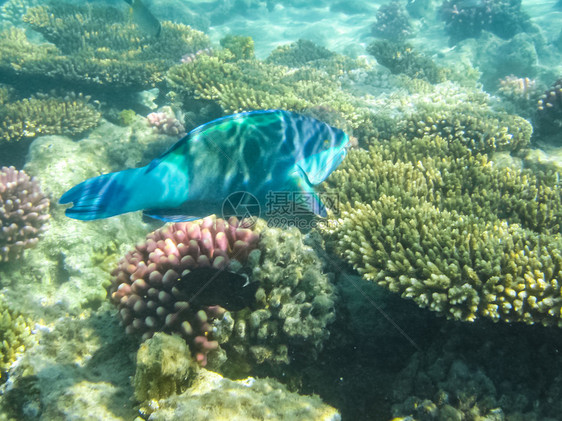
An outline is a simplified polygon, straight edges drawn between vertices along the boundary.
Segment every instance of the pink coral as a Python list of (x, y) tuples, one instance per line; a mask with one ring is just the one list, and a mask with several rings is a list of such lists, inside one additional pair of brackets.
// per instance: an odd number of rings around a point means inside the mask
[(252, 249), (256, 248), (259, 237), (252, 229), (242, 228), (240, 222), (234, 217), (227, 221), (213, 217), (208, 217), (198, 221), (176, 223), (150, 233), (144, 243), (138, 245), (119, 262), (118, 266), (112, 273), (112, 280), (108, 293), (112, 301), (119, 309), (119, 315), (128, 333), (142, 334), (143, 339), (148, 339), (157, 331), (173, 332), (181, 335), (190, 345), (198, 362), (202, 365), (206, 364), (207, 353), (218, 347), (218, 343), (212, 339), (211, 321), (224, 315), (225, 309), (218, 306), (197, 306), (187, 301), (174, 286), (180, 277), (199, 267), (213, 267), (219, 269), (228, 269), (233, 259), (243, 263)]
[(37, 243), (40, 233), (44, 231), (49, 215), (48, 216), (49, 201), (41, 191), (36, 181), (28, 176), (24, 171), (19, 171), (12, 167), (1, 167), (0, 172), (0, 262), (20, 257), (24, 249), (32, 247)]
[(181, 122), (175, 117), (171, 111), (166, 112), (155, 112), (148, 114), (147, 119), (150, 125), (158, 130), (160, 133), (172, 136), (185, 135), (185, 129)]

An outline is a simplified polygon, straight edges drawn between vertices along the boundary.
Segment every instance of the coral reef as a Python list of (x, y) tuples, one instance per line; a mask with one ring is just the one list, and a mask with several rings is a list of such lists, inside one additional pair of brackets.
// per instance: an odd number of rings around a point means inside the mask
[(31, 329), (31, 322), (21, 314), (9, 308), (3, 295), (0, 299), (0, 375), (5, 373), (15, 361), (16, 357), (24, 351), (24, 349), (32, 344)]
[(137, 91), (151, 88), (163, 80), (165, 71), (173, 64), (177, 63), (183, 55), (209, 47), (208, 38), (202, 33), (184, 25), (163, 22), (160, 37), (148, 38), (131, 23), (127, 23), (127, 19), (119, 10), (108, 7), (82, 6), (52, 4), (29, 9), (23, 19), (34, 29), (54, 44), (36, 44), (29, 42), (23, 30), (15, 29), (4, 31), (0, 36), (2, 41), (0, 67), (0, 73), (5, 79), (34, 86), (63, 86), (91, 92), (111, 92), (115, 89), (126, 91)]
[[(310, 246), (303, 244), (302, 234), (296, 227), (287, 229), (271, 228), (261, 230), (258, 249), (251, 252), (248, 259), (249, 274), (251, 281), (258, 281), (261, 287), (256, 293), (256, 303), (251, 312), (242, 311), (230, 318), (226, 317), (220, 325), (225, 333), (234, 328), (230, 336), (217, 334), (217, 338), (222, 348), (226, 350), (230, 367), (222, 368), (227, 372), (232, 372), (236, 375), (247, 374), (251, 367), (264, 365), (266, 373), (283, 376), (288, 364), (298, 364), (316, 359), (330, 333), (327, 327), (334, 321), (336, 296), (331, 281), (331, 275), (323, 274), (321, 260)], [(265, 224), (262, 220), (257, 227)], [(280, 371), (275, 367), (282, 367)]]
[(178, 336), (173, 336), (158, 332), (153, 337), (142, 343), (137, 354), (136, 370), (134, 378), (135, 398), (140, 402), (163, 399), (183, 392), (189, 385), (194, 370), (195, 370), (189, 349), (184, 340)]
[(556, 81), (539, 99), (537, 107), (536, 121), (537, 131), (542, 135), (548, 135), (559, 134), (562, 127), (562, 78)]
[(337, 55), (325, 48), (317, 45), (310, 41), (301, 39), (294, 43), (280, 46), (271, 52), (266, 61), (267, 62), (279, 65), (296, 68), (311, 64), (311, 62), (317, 62), (321, 60), (327, 60), (332, 58)]
[(527, 77), (517, 77), (513, 75), (509, 75), (499, 80), (499, 87), (498, 92), (502, 95), (509, 98), (513, 98), (529, 100), (535, 94), (536, 90), (536, 79), (530, 79)]
[[(175, 224), (149, 235), (146, 241), (125, 257), (114, 272), (109, 292), (112, 300), (120, 309), (120, 317), (129, 333), (139, 333), (148, 338), (158, 331), (177, 333), (187, 340), (197, 361), (206, 366), (208, 357), (213, 357), (211, 363), (217, 368), (227, 360), (224, 370), (239, 373), (250, 371), (252, 366), (264, 364), (271, 367), (289, 364), (291, 354), (301, 354), (304, 359), (315, 358), (330, 333), (324, 328), (334, 319), (334, 292), (327, 276), (322, 273), (320, 261), (311, 248), (303, 244), (300, 232), (295, 229), (284, 231), (273, 228), (266, 229), (265, 222), (260, 221), (250, 229), (241, 227), (235, 218), (226, 221), (209, 217), (199, 222)], [(191, 270), (209, 266), (237, 273), (246, 273), (251, 282), (259, 282), (254, 302), (248, 308), (238, 311), (229, 311), (218, 306), (206, 306), (198, 304), (189, 297), (185, 298), (175, 286), (178, 279)]]
[[(233, 54), (227, 48), (211, 54), (199, 54), (187, 63), (174, 66), (167, 72), (167, 80), (171, 89), (181, 95), (182, 102), (188, 106), (195, 100), (209, 100), (218, 104), (226, 114), (244, 111), (266, 109), (282, 109), (299, 112), (317, 106), (329, 107), (342, 114), (352, 128), (357, 129), (365, 124), (367, 112), (363, 109), (354, 105), (357, 101), (353, 96), (342, 90), (339, 78), (349, 64), (350, 60), (341, 60), (337, 56), (327, 61), (319, 60), (313, 63), (323, 69), (306, 66), (296, 69), (257, 60), (236, 60)], [(299, 54), (297, 44), (295, 52)]]
[(402, 41), (412, 35), (412, 28), (406, 8), (398, 0), (394, 0), (391, 2), (380, 6), (376, 15), (376, 23), (373, 24), (372, 29), (373, 35), (379, 37), (392, 40)]
[(328, 181), (333, 191), (338, 191), (345, 212), (327, 222), (325, 231), (333, 247), (365, 277), (426, 307), (452, 318), (471, 321), (482, 315), (496, 320), (562, 325), (559, 279), (560, 273), (559, 233), (562, 214), (562, 199), (556, 172), (534, 174), (529, 171), (496, 166), (485, 156), (470, 150), (458, 140), (450, 142), (435, 135), (422, 138), (394, 139), (386, 144), (373, 145), (370, 151), (354, 151)]
[(88, 103), (89, 98), (82, 95), (69, 94), (64, 98), (59, 98), (55, 96), (39, 95), (18, 101), (6, 102), (0, 106), (0, 117), (2, 121), (0, 128), (0, 142), (18, 141), (23, 138), (30, 138), (40, 135), (60, 134), (71, 136), (79, 135), (97, 125), (102, 114)]
[(20, 257), (25, 249), (36, 245), (40, 234), (46, 229), (46, 223), (49, 218), (49, 201), (42, 193), (36, 180), (32, 179), (23, 171), (19, 171), (12, 167), (1, 167), (0, 172), (0, 262), (12, 260)]
[(414, 50), (412, 46), (401, 41), (377, 40), (369, 45), (367, 48), (368, 53), (372, 55), (377, 59), (378, 63), (388, 68), (394, 74), (404, 74), (412, 78), (421, 79), (425, 80), (431, 83), (436, 83), (444, 81), (446, 79), (444, 70), (440, 68), (434, 63), (432, 59)]
[(302, 396), (290, 391), (282, 384), (272, 379), (260, 379), (248, 378), (243, 380), (233, 381), (222, 377), (215, 373), (202, 369), (194, 381), (193, 385), (181, 395), (158, 401), (159, 408), (149, 416), (148, 420), (155, 421), (164, 420), (169, 421), (190, 419), (195, 421), (213, 419), (244, 420), (254, 421), (266, 419), (287, 420), (303, 420), (340, 421), (341, 417), (337, 410), (325, 404), (316, 396)]
[(159, 133), (171, 136), (183, 136), (185, 133), (185, 129), (182, 123), (176, 117), (173, 111), (170, 107), (165, 107), (161, 111), (148, 114), (146, 118), (151, 126), (155, 128)]
[(506, 39), (513, 37), (517, 33), (525, 31), (529, 29), (529, 18), (521, 9), (521, 0), (477, 0), (468, 2), (464, 0), (445, 0), (441, 6), (440, 13), (441, 17), (445, 22), (445, 29), (450, 38), (450, 42), (454, 44), (466, 38), (477, 37), (484, 30), (491, 32), (500, 37)]
[(225, 38), (221, 39), (220, 44), (223, 48), (228, 49), (234, 56), (235, 60), (246, 60), (255, 58), (254, 47), (254, 40), (250, 37), (239, 36), (231, 35), (227, 35)]
[(145, 243), (139, 245), (122, 259), (117, 268), (112, 273), (112, 282), (108, 292), (113, 303), (119, 307), (119, 315), (128, 333), (140, 333), (145, 340), (158, 331), (174, 332), (181, 335), (192, 347), (196, 360), (205, 365), (208, 352), (217, 348), (218, 343), (212, 339), (212, 320), (224, 314), (225, 310), (215, 306), (197, 306), (189, 302), (192, 297), (185, 298), (175, 285), (179, 278), (197, 267), (212, 267), (218, 269), (229, 268), (232, 258), (244, 263), (250, 251), (256, 247), (258, 235), (250, 229), (243, 228), (235, 217), (228, 221), (209, 217), (197, 222), (177, 223), (148, 235)]

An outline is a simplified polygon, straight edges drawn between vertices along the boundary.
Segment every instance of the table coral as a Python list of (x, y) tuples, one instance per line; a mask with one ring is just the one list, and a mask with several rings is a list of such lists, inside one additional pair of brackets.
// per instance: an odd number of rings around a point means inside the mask
[(0, 67), (0, 73), (6, 78), (42, 85), (72, 86), (81, 90), (110, 92), (115, 88), (132, 91), (152, 88), (163, 80), (163, 74), (173, 64), (179, 62), (182, 56), (209, 47), (207, 35), (183, 25), (163, 21), (160, 37), (147, 39), (118, 9), (108, 7), (61, 5), (52, 4), (29, 9), (23, 19), (33, 28), (54, 44), (36, 44), (29, 42), (22, 30), (12, 29), (1, 34), (2, 41)]
[(167, 81), (170, 88), (183, 96), (183, 101), (198, 100), (209, 100), (218, 104), (226, 114), (261, 109), (282, 109), (299, 112), (317, 106), (329, 107), (342, 114), (353, 129), (358, 128), (363, 124), (365, 111), (355, 105), (356, 101), (352, 95), (343, 91), (338, 78), (343, 68), (337, 60), (331, 69), (334, 73), (307, 66), (297, 69), (257, 60), (238, 60), (227, 48), (210, 54), (198, 55), (188, 62), (174, 66), (167, 72)]
[(31, 178), (23, 171), (19, 171), (12, 167), (1, 167), (0, 172), (0, 262), (15, 259), (21, 256), (25, 248), (33, 247), (38, 241), (39, 236), (46, 228), (46, 223), (49, 218), (49, 200), (44, 196), (35, 180)]

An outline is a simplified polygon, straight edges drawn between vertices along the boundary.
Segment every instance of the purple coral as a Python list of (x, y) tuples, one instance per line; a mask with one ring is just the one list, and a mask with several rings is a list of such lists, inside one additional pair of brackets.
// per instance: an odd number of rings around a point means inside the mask
[(49, 215), (48, 216), (49, 201), (41, 191), (35, 179), (31, 178), (23, 171), (19, 171), (12, 167), (1, 167), (0, 172), (0, 262), (6, 261), (20, 257), (24, 249), (32, 247), (36, 244), (40, 233), (44, 231)]
[(152, 127), (156, 128), (158, 132), (164, 134), (172, 136), (176, 136), (185, 134), (185, 129), (181, 122), (170, 112), (154, 112), (147, 115), (147, 119), (149, 123)]
[(249, 252), (257, 246), (259, 235), (251, 229), (244, 228), (234, 216), (227, 221), (210, 216), (199, 221), (176, 223), (150, 233), (144, 243), (138, 245), (119, 262), (118, 266), (112, 273), (112, 281), (107, 293), (112, 301), (119, 309), (119, 315), (126, 328), (126, 332), (141, 334), (143, 339), (148, 339), (157, 331), (179, 333), (190, 345), (199, 363), (205, 366), (208, 352), (218, 347), (218, 342), (212, 339), (211, 321), (224, 315), (225, 309), (218, 306), (197, 306), (182, 300), (182, 294), (174, 286), (180, 277), (199, 267), (213, 267), (219, 269), (228, 269), (233, 259), (242, 263), (247, 259)]

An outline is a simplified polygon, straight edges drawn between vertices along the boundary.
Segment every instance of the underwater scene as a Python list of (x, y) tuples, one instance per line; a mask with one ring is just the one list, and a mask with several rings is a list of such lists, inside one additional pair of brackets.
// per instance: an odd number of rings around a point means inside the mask
[(209, 420), (554, 421), (562, 418), (562, 0), (0, 0), (0, 420)]

